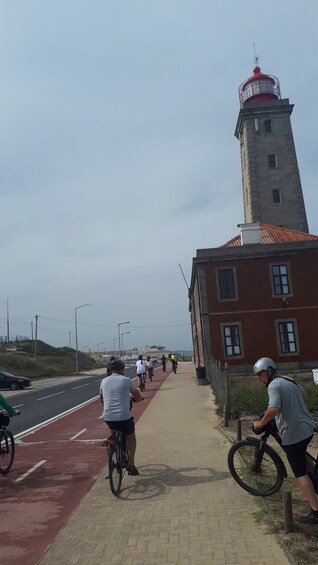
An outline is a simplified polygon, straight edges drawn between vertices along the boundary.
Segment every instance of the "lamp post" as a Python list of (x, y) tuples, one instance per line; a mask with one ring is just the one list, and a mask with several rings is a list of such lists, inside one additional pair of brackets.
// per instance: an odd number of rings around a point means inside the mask
[(125, 332), (121, 333), (121, 344), (122, 352), (124, 352), (123, 336), (123, 335), (130, 334), (129, 330), (128, 332)]
[(75, 354), (76, 360), (76, 372), (78, 375), (79, 370), (78, 361), (78, 343), (77, 324), (77, 310), (84, 307), (92, 305), (90, 304), (84, 304), (77, 307), (75, 307), (75, 332), (76, 350), (76, 356)]
[(98, 344), (97, 342), (97, 352), (98, 354), (99, 346), (99, 345), (103, 344), (103, 342), (99, 342)]
[(115, 350), (116, 352), (115, 348), (115, 344), (117, 340), (118, 342), (118, 338), (114, 338), (116, 339), (113, 339), (113, 353), (115, 356)]
[(120, 326), (123, 325), (131, 323), (129, 321), (125, 321), (127, 322), (118, 323), (118, 332), (119, 348), (119, 359), (121, 356), (121, 349), (120, 332)]

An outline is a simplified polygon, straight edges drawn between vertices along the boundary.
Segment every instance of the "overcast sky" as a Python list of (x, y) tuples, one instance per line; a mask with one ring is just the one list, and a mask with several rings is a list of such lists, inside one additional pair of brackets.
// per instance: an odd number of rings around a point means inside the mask
[(317, 79), (317, 44), (318, 10), (316, 0), (282, 0), (263, 3), (247, 0), (121, 0), (2, 0), (0, 27), (0, 144), (1, 268), (0, 335), (6, 335), (7, 298), (9, 302), (11, 339), (18, 335), (31, 336), (31, 322), (38, 314), (38, 337), (55, 346), (70, 345), (75, 346), (74, 308), (90, 302), (91, 306), (77, 310), (79, 348), (112, 350), (120, 322), (130, 321), (130, 325), (121, 326), (125, 347), (158, 344), (173, 349), (192, 349), (186, 286), (179, 268), (180, 262), (189, 283), (192, 261), (198, 248), (217, 247), (238, 234), (237, 224), (243, 221), (242, 193), (239, 142), (233, 135), (239, 109), (238, 86), (253, 73), (254, 42), (262, 71), (279, 77), (282, 97), (295, 104), (292, 123), (310, 231), (318, 235)]

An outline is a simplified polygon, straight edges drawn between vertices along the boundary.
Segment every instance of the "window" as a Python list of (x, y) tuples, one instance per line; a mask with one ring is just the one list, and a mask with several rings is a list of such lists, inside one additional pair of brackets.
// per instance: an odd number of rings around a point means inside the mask
[(275, 154), (271, 154), (269, 155), (268, 156), (268, 163), (270, 168), (276, 168), (277, 166), (276, 160), (276, 156)]
[(231, 267), (226, 269), (218, 269), (218, 278), (219, 296), (220, 300), (232, 300), (236, 298), (236, 292), (234, 275), (234, 271)]
[(265, 133), (272, 133), (271, 120), (265, 120), (264, 123), (265, 129)]
[(242, 352), (241, 353), (240, 336), (240, 329), (238, 324), (233, 325), (223, 325), (223, 339), (225, 354), (226, 357), (234, 357), (241, 356)]
[(287, 295), (290, 294), (290, 287), (288, 273), (288, 267), (287, 263), (282, 265), (271, 265), (272, 273), (273, 291), (275, 296)]
[(296, 337), (295, 326), (293, 321), (278, 322), (278, 329), (280, 346), (281, 354), (293, 353), (297, 353), (297, 348)]
[(273, 199), (273, 203), (275, 204), (279, 204), (281, 202), (280, 195), (280, 191), (279, 189), (275, 189), (272, 191)]

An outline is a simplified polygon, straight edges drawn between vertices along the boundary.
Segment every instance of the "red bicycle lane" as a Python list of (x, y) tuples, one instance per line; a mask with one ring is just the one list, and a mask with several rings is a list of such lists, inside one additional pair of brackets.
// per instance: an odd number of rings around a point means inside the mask
[[(48, 546), (54, 539), (58, 532), (78, 505), (85, 494), (90, 490), (107, 461), (106, 449), (100, 445), (110, 432), (101, 417), (102, 409), (99, 399), (94, 401), (33, 432), (29, 433), (21, 439), (17, 440), (15, 461), (9, 475), (0, 478), (0, 501), (1, 507), (0, 530), (0, 565), (20, 564), (22, 560), (24, 565), (35, 565), (43, 556)], [(156, 369), (154, 380), (146, 385), (147, 390), (143, 393), (144, 401), (133, 405), (133, 415), (136, 422), (169, 374)], [(106, 481), (105, 488), (110, 488)]]

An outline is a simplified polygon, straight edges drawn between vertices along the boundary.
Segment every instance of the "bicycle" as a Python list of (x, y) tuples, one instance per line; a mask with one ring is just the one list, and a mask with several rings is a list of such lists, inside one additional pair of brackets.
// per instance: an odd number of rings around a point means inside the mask
[[(275, 422), (271, 421), (257, 433), (262, 435), (259, 439), (254, 437), (248, 436), (244, 439), (239, 441), (231, 446), (228, 455), (228, 465), (230, 473), (239, 486), (251, 494), (258, 496), (270, 496), (279, 491), (287, 474), (286, 466), (281, 458), (274, 448), (267, 444), (268, 439), (271, 435), (281, 447), (282, 442), (277, 430)], [(316, 492), (318, 493), (318, 459), (316, 459), (307, 451), (306, 456), (311, 468), (308, 472), (308, 474), (312, 481)], [(315, 428), (315, 433), (318, 433), (318, 428)]]
[[(11, 431), (6, 429), (9, 424), (4, 424), (0, 425), (0, 473), (3, 475), (7, 474), (10, 470), (12, 466), (14, 460), (15, 450), (15, 444), (14, 437)], [(9, 414), (6, 412), (1, 412), (2, 416), (7, 416), (9, 420)]]
[[(108, 457), (108, 475), (105, 479), (109, 479), (110, 487), (113, 494), (117, 497), (119, 496), (121, 488), (122, 480), (128, 464), (128, 455), (126, 445), (126, 436), (121, 431), (113, 430), (112, 434), (100, 445), (106, 446)], [(132, 410), (132, 406), (137, 401), (131, 397), (130, 402), (130, 410)], [(141, 400), (145, 400), (142, 397)]]
[(112, 492), (115, 496), (119, 495), (122, 483), (122, 479), (128, 463), (128, 455), (126, 449), (126, 439), (124, 434), (120, 431), (115, 430), (112, 434), (102, 445), (106, 445), (108, 456), (108, 469), (109, 473), (106, 478), (109, 479), (110, 487)]
[(139, 387), (141, 392), (144, 392), (145, 390), (145, 373), (141, 373), (139, 374), (138, 375)]

